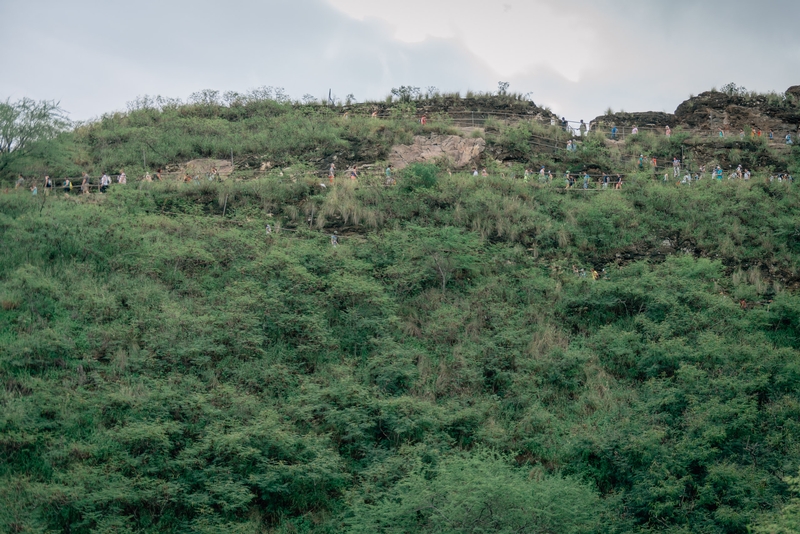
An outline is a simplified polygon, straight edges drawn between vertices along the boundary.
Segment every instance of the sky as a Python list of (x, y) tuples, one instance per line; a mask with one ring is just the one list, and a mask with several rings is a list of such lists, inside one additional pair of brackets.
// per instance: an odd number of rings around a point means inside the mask
[(611, 108), (616, 111), (672, 111), (689, 96), (732, 82), (751, 90), (780, 92), (800, 82), (800, 0), (392, 0), (140, 0), (131, 3), (102, 0), (0, 0), (0, 99), (58, 100), (73, 120), (92, 120), (106, 113), (125, 110), (128, 102), (143, 94), (185, 99), (201, 89), (244, 92), (262, 86), (282, 87), (295, 100), (309, 94), (322, 99), (330, 92), (343, 100), (350, 93), (359, 101), (383, 99), (398, 86), (434, 87), (443, 92), (496, 91), (499, 81), (509, 82), (509, 91), (523, 94), (571, 120), (591, 119)]

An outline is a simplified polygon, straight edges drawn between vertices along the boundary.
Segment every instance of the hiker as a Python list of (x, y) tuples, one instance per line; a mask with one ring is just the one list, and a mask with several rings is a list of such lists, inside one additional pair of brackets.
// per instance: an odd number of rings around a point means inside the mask
[(378, 114), (377, 110), (373, 110), (373, 112), (371, 114), (371, 118), (375, 119), (376, 117), (377, 119)]
[(356, 181), (358, 177), (357, 168), (358, 167), (354, 165), (350, 170), (350, 177), (351, 181)]
[(678, 177), (680, 173), (680, 160), (676, 157), (674, 157), (673, 162), (673, 175), (674, 177)]
[(525, 168), (524, 171), (524, 177), (523, 179), (524, 183), (528, 183), (530, 174), (531, 174), (530, 170), (527, 168)]
[(745, 168), (743, 180), (750, 180), (751, 176), (750, 170), (746, 169)]
[(723, 174), (723, 172), (720, 166), (718, 165), (716, 168), (715, 173), (716, 171), (716, 179), (718, 180), (722, 180)]
[(152, 182), (152, 178), (148, 171), (143, 178), (144, 182)]
[(331, 244), (334, 248), (338, 246), (338, 237), (336, 234), (336, 232), (335, 231), (333, 235), (332, 233), (330, 237), (331, 243)]
[(638, 127), (635, 125), (632, 127), (631, 134), (634, 135), (638, 134)]
[(80, 190), (82, 194), (89, 194), (90, 183), (90, 179), (89, 175), (85, 172), (83, 174)]
[(100, 185), (100, 193), (105, 193), (109, 186), (111, 181), (107, 174), (104, 173), (101, 178)]
[(335, 169), (335, 164), (331, 162), (328, 173), (329, 183), (332, 184), (334, 183)]
[(565, 187), (566, 189), (570, 189), (571, 183), (571, 179), (568, 171), (565, 174)]
[(705, 165), (701, 165), (699, 168), (699, 176), (697, 179), (699, 180), (705, 173)]
[(424, 114), (420, 119), (420, 124), (423, 126), (425, 126), (427, 122), (427, 118)]
[(760, 138), (762, 137), (762, 130), (759, 128), (758, 127), (757, 133), (757, 137)]
[(768, 132), (768, 137), (771, 142), (774, 138), (774, 134), (772, 130), (770, 128), (769, 134)]
[(617, 127), (614, 125), (611, 130), (611, 138), (612, 140), (616, 140), (616, 136), (618, 131)]
[(489, 176), (488, 172), (486, 168), (483, 168), (481, 172), (481, 176), (483, 177), (487, 177)]
[(737, 167), (736, 172), (737, 177), (741, 179), (743, 176), (743, 169), (741, 164), (740, 163)]
[(745, 136), (745, 133), (743, 129), (740, 129), (739, 136), (741, 141), (742, 140), (743, 140)]
[(566, 119), (562, 116), (561, 120), (561, 124), (562, 130), (567, 131), (568, 123)]
[(670, 138), (671, 136), (671, 130), (668, 124), (665, 128), (665, 134), (667, 138)]
[(44, 183), (45, 193), (47, 194), (49, 190), (53, 189), (54, 185), (52, 179), (48, 176), (50, 175), (46, 175), (44, 179)]
[(640, 154), (638, 161), (638, 166), (639, 170), (642, 170), (643, 168), (643, 162), (644, 158), (642, 154)]
[(589, 186), (590, 176), (587, 171), (584, 176), (583, 179), (583, 188), (584, 190), (588, 190)]
[(583, 120), (581, 118), (580, 122), (579, 131), (581, 137), (584, 137), (585, 133), (586, 133), (587, 127)]
[(65, 193), (66, 194), (70, 194), (69, 193), (72, 189), (72, 184), (69, 178), (64, 178), (63, 189)]
[(162, 169), (159, 168), (156, 173), (155, 175), (155, 179), (159, 181), (162, 181)]
[(37, 196), (38, 192), (38, 190), (36, 184), (34, 183), (30, 189), (32, 196)]
[(610, 182), (610, 179), (606, 172), (603, 175), (602, 181), (603, 179), (602, 188), (603, 189), (607, 189), (608, 186)]
[(392, 165), (390, 164), (385, 168), (386, 185), (394, 185), (395, 181), (392, 176)]
[(655, 157), (653, 157), (651, 162), (652, 164), (654, 174), (657, 167), (657, 158)]
[(270, 224), (268, 223), (267, 223), (265, 228), (266, 236), (270, 236), (272, 233), (272, 228)]
[(724, 131), (721, 129), (719, 129), (719, 131), (718, 135), (720, 138), (724, 138)]
[(24, 181), (25, 181), (22, 175), (18, 175), (18, 178), (15, 185), (15, 190), (24, 186)]
[(623, 189), (622, 188), (623, 181), (621, 175), (617, 174), (617, 180), (615, 185), (615, 189), (619, 190)]
[(123, 185), (127, 183), (127, 178), (124, 169), (120, 171), (120, 175), (117, 178), (117, 183)]
[(785, 137), (785, 141), (786, 145), (793, 145), (793, 143), (790, 132), (789, 134), (788, 132), (787, 135)]
[(477, 176), (479, 175), (477, 167), (473, 167), (472, 174), (473, 176)]
[(592, 278), (594, 281), (598, 280), (600, 275), (599, 274), (597, 270), (593, 268), (591, 271), (591, 274)]
[(212, 182), (215, 181), (218, 177), (218, 171), (216, 167), (212, 166), (210, 173), (207, 180)]

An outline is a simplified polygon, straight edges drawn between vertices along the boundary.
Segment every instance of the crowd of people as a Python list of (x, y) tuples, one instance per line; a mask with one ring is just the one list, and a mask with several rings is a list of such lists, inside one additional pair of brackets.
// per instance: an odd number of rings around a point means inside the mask
[[(106, 193), (113, 184), (124, 185), (128, 184), (128, 178), (124, 170), (120, 170), (119, 174), (111, 176), (104, 172), (97, 180), (84, 171), (80, 179), (74, 180), (68, 177), (58, 180), (46, 175), (42, 179), (28, 178), (19, 175), (15, 183), (15, 189), (28, 188), (34, 196), (39, 192), (40, 183), (45, 193), (60, 190), (68, 195), (74, 193), (89, 194), (93, 189), (97, 189), (99, 193)], [(146, 183), (165, 180), (163, 169), (159, 169), (152, 175), (147, 171), (141, 179), (141, 182)], [(179, 181), (187, 183), (198, 183), (202, 180), (199, 174), (192, 175), (185, 173), (179, 177)], [(205, 175), (206, 179), (213, 182), (219, 180), (219, 174), (217, 168), (213, 167)]]

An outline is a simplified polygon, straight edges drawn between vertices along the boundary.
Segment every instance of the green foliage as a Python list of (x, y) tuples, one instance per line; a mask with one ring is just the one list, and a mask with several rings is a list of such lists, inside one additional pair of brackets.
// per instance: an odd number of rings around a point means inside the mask
[[(651, 182), (647, 172), (629, 176), (622, 191), (565, 191), (561, 185), (518, 180), (524, 164), (509, 168), (498, 162), (489, 177), (443, 173), (436, 165), (411, 165), (398, 174), (396, 188), (371, 175), (323, 188), (311, 173), (325, 158), (369, 158), (423, 130), (406, 115), (419, 101), (404, 102), (395, 121), (379, 121), (318, 107), (203, 91), (188, 105), (146, 103), (59, 137), (26, 163), (33, 166), (134, 165), (143, 147), (155, 154), (153, 165), (199, 155), (226, 155), (233, 139), (252, 144), (244, 161), (285, 163), (283, 175), (275, 170), (258, 179), (208, 183), (113, 186), (105, 195), (24, 194), (17, 190), (0, 198), (0, 297), (0, 531), (238, 532), (466, 532), (741, 532), (792, 527), (795, 507), (791, 486), (800, 450), (800, 301), (796, 292), (800, 250), (797, 190), (788, 183), (705, 181), (681, 189)], [(583, 138), (570, 156), (536, 144), (564, 145), (565, 132), (521, 121), (484, 134), (491, 149), (557, 169), (623, 169), (636, 163), (597, 134)], [(642, 151), (670, 156), (692, 140), (676, 132), (671, 140), (643, 134), (625, 142)]]
[(360, 503), (353, 508), (352, 516), (348, 521), (348, 533), (401, 533), (405, 532), (438, 533), (494, 532), (501, 533), (546, 533), (550, 532), (579, 533), (592, 531), (598, 524), (598, 499), (591, 490), (576, 481), (555, 476), (544, 478), (538, 470), (529, 473), (508, 466), (508, 459), (478, 451), (470, 455), (458, 455), (445, 460), (435, 467), (419, 465), (381, 497), (371, 496), (375, 504)]

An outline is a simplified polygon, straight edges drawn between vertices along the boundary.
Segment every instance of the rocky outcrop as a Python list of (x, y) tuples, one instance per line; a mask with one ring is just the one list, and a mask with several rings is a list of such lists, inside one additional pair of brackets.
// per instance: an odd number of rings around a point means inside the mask
[(796, 131), (800, 121), (800, 86), (793, 86), (786, 90), (785, 96), (776, 94), (762, 95), (740, 92), (707, 91), (685, 101), (678, 106), (674, 114), (655, 112), (609, 114), (597, 117), (593, 122), (599, 125), (623, 127), (629, 127), (633, 125), (662, 127), (666, 125), (715, 132), (719, 129), (736, 132), (741, 129), (756, 128), (761, 129), (765, 132), (771, 130), (781, 134)]
[(635, 112), (631, 113), (625, 112), (603, 115), (596, 118), (592, 121), (593, 125), (609, 127), (613, 126), (629, 128), (633, 126), (644, 127), (657, 127), (662, 128), (666, 126), (674, 126), (677, 121), (675, 115), (662, 112)]
[(434, 135), (429, 137), (415, 136), (412, 145), (397, 145), (392, 148), (389, 158), (390, 162), (395, 168), (400, 169), (412, 163), (423, 162), (440, 162), (444, 160), (454, 168), (462, 168), (472, 164), (475, 164), (485, 149), (486, 144), (483, 138), (465, 138), (453, 135)]

